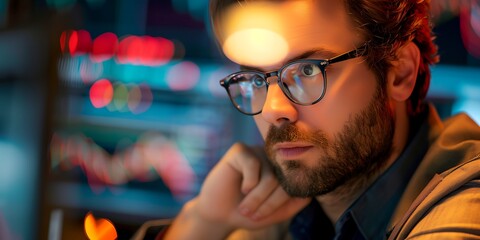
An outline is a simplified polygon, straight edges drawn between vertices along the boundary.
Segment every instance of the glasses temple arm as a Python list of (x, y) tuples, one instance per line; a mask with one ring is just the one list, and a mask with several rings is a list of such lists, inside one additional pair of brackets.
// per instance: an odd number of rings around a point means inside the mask
[(327, 60), (329, 64), (335, 63), (358, 57), (363, 56), (366, 54), (366, 49), (367, 49), (366, 45), (364, 45), (360, 47), (351, 51), (337, 56)]

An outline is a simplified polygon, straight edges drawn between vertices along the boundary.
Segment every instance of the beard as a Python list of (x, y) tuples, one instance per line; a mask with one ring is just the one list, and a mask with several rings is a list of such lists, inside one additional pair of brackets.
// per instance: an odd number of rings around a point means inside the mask
[[(272, 125), (265, 140), (265, 149), (274, 171), (281, 185), (288, 194), (293, 197), (313, 197), (331, 192), (346, 183), (351, 181), (358, 182), (369, 178), (380, 170), (386, 163), (393, 150), (394, 119), (383, 91), (379, 88), (374, 97), (367, 107), (358, 114), (350, 117), (340, 132), (336, 134), (331, 142), (327, 140), (326, 134), (320, 130), (312, 132), (302, 132), (294, 124), (285, 124), (278, 127)], [(312, 143), (316, 149), (321, 149), (323, 154), (317, 158), (313, 166), (307, 166), (300, 160), (287, 160), (280, 163), (276, 160), (273, 147), (276, 143), (285, 142), (294, 142), (301, 141)]]

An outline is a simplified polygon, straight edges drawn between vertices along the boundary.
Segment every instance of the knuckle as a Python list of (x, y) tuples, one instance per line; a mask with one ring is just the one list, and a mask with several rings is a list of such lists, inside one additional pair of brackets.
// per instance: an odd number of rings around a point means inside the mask
[(252, 206), (257, 206), (262, 202), (262, 198), (260, 196), (256, 195), (251, 195), (250, 197), (249, 195), (249, 199), (245, 202), (249, 205)]
[(235, 142), (237, 143), (234, 143), (230, 149), (233, 150), (239, 151), (243, 151), (248, 148), (244, 143), (240, 142)]

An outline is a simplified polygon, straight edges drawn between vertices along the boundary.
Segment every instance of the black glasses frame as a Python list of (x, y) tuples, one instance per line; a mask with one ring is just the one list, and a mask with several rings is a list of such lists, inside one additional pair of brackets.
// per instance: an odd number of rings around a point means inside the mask
[[(236, 103), (230, 92), (229, 87), (230, 83), (233, 78), (239, 74), (251, 73), (256, 74), (262, 77), (266, 84), (266, 91), (268, 94), (268, 88), (270, 84), (268, 78), (273, 77), (277, 77), (277, 83), (287, 98), (292, 102), (299, 105), (305, 106), (312, 105), (320, 101), (324, 97), (327, 88), (327, 84), (326, 67), (331, 64), (355, 58), (366, 55), (366, 45), (353, 50), (336, 56), (329, 59), (302, 59), (290, 62), (286, 64), (279, 69), (275, 71), (267, 72), (262, 72), (253, 70), (249, 71), (241, 71), (230, 74), (219, 82), (222, 87), (225, 88), (230, 99), (235, 108), (242, 113), (248, 115), (256, 115), (262, 112), (263, 108), (256, 112), (251, 113), (243, 111)], [(298, 101), (294, 99), (290, 92), (283, 82), (281, 74), (285, 68), (297, 63), (312, 63), (318, 66), (321, 70), (324, 84), (322, 93), (317, 99), (312, 102), (304, 103)]]

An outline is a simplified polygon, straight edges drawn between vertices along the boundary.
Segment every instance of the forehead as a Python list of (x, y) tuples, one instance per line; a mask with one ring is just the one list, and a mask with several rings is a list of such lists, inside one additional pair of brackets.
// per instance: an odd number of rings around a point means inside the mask
[(302, 0), (295, 1), (250, 1), (240, 3), (226, 10), (220, 30), (222, 38), (220, 40), (225, 55), (233, 61), (243, 65), (265, 67), (281, 64), (306, 52), (315, 49), (324, 49), (328, 52), (340, 53), (350, 50), (361, 43), (361, 38), (354, 29), (341, 1), (321, 0), (312, 1)]

